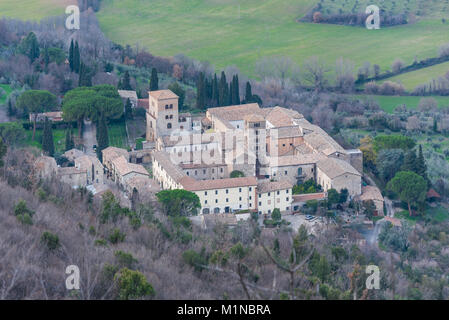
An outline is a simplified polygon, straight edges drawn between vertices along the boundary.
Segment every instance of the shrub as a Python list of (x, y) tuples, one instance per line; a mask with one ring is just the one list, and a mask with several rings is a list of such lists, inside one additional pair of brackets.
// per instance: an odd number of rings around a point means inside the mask
[(30, 210), (27, 206), (25, 201), (21, 199), (17, 203), (14, 208), (14, 215), (17, 217), (18, 221), (22, 223), (22, 224), (31, 225), (33, 224), (32, 218), (35, 213), (34, 211)]
[(138, 271), (134, 271), (127, 268), (123, 268), (117, 273), (116, 273), (114, 277), (117, 282), (118, 286), (119, 294), (119, 299), (124, 300), (135, 299), (139, 299), (143, 298), (147, 296), (154, 296), (155, 293), (153, 288), (142, 273)]
[(41, 242), (45, 244), (49, 250), (54, 250), (61, 246), (59, 239), (59, 237), (55, 234), (45, 231), (42, 235), (41, 238)]
[(132, 269), (133, 265), (137, 263), (139, 261), (138, 260), (134, 258), (132, 254), (124, 252), (119, 250), (120, 251), (115, 251), (114, 255), (115, 255), (117, 261), (120, 266), (130, 268), (128, 269)]
[(230, 177), (230, 178), (234, 178), (243, 177), (245, 176), (243, 172), (236, 170), (235, 170), (231, 172)]
[(118, 230), (120, 229), (115, 228), (109, 236), (109, 240), (112, 244), (116, 244), (125, 240), (126, 235)]
[(203, 268), (203, 266), (208, 265), (207, 260), (203, 253), (202, 255), (194, 250), (190, 249), (185, 251), (182, 255), (183, 261), (191, 266), (195, 268), (196, 271), (201, 271)]
[(282, 218), (280, 211), (278, 208), (275, 208), (272, 213), (271, 216), (274, 221), (280, 221)]

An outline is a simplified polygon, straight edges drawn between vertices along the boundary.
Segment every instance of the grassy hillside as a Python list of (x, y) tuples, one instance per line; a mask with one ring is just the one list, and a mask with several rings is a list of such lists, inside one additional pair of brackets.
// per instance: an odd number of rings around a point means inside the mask
[(394, 77), (387, 79), (389, 81), (399, 82), (403, 84), (407, 91), (413, 91), (416, 86), (430, 82), (430, 81), (446, 74), (449, 70), (449, 62), (444, 63), (429, 67), (419, 70), (407, 73)]
[[(357, 98), (362, 99), (366, 99), (371, 98), (378, 102), (381, 108), (385, 111), (389, 113), (393, 113), (394, 109), (398, 106), (404, 104), (410, 109), (416, 109), (420, 101), (424, 97), (412, 96), (389, 96), (369, 95), (371, 96), (363, 95), (358, 95)], [(432, 96), (438, 103), (440, 107), (444, 107), (449, 106), (449, 97), (445, 96)]]
[(300, 23), (295, 21), (316, 4), (317, 0), (275, 0), (269, 1), (249, 0), (245, 1), (231, 0), (172, 0), (168, 2), (164, 0), (104, 0), (98, 16), (102, 27), (108, 37), (122, 44), (132, 44), (139, 43), (149, 48), (153, 53), (161, 55), (174, 55), (178, 53), (184, 53), (198, 59), (208, 60), (220, 68), (229, 65), (236, 65), (246, 73), (253, 75), (255, 62), (260, 56), (287, 55), (299, 63), (314, 55), (320, 56), (333, 67), (337, 58), (344, 57), (351, 59), (360, 67), (365, 61), (378, 64), (384, 69), (388, 69), (396, 58), (401, 58), (407, 63), (411, 63), (415, 57), (421, 59), (437, 55), (437, 48), (448, 41), (449, 23), (443, 24), (441, 20), (424, 19), (412, 25), (384, 28), (380, 30), (367, 30), (363, 28), (332, 25)]
[(60, 15), (65, 13), (65, 8), (69, 5), (76, 4), (76, 0), (22, 0), (18, 1), (4, 0), (0, 0), (0, 18), (4, 17), (21, 19), (22, 20), (39, 20), (45, 17), (49, 16), (53, 16)]

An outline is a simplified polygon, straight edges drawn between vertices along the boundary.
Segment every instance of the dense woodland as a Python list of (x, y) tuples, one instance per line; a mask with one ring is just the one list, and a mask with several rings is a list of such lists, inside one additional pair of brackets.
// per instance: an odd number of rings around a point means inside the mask
[[(0, 298), (5, 299), (139, 299), (143, 298), (168, 299), (354, 299), (447, 299), (449, 295), (447, 276), (449, 260), (447, 224), (417, 224), (414, 229), (391, 230), (382, 238), (390, 250), (371, 249), (358, 246), (358, 238), (351, 229), (332, 227), (322, 230), (319, 236), (311, 236), (305, 229), (291, 230), (287, 225), (277, 229), (260, 229), (252, 220), (231, 229), (220, 224), (207, 231), (198, 229), (183, 215), (175, 213), (153, 199), (137, 204), (133, 210), (122, 208), (112, 194), (107, 193), (101, 197), (93, 197), (82, 189), (74, 190), (55, 181), (42, 182), (34, 179), (32, 166), (36, 153), (33, 149), (23, 150), (9, 150), (4, 159), (0, 185), (1, 245)], [(72, 264), (79, 265), (81, 272), (81, 290), (69, 292), (65, 287), (65, 267)], [(365, 290), (365, 266), (369, 264), (377, 264), (381, 270), (381, 290)]]

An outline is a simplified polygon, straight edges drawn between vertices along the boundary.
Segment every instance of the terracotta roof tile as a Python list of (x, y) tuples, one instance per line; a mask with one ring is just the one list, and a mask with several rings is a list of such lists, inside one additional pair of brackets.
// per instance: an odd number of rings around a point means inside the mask
[(166, 89), (168, 90), (163, 90), (151, 91), (150, 90), (149, 95), (157, 100), (172, 99), (179, 98), (177, 95), (170, 90)]
[(361, 176), (359, 172), (347, 162), (343, 160), (339, 159), (331, 158), (326, 158), (321, 160), (317, 163), (317, 167), (322, 171), (330, 178), (332, 179), (347, 173), (350, 174)]
[(115, 169), (118, 173), (120, 176), (124, 176), (128, 174), (133, 172), (148, 176), (149, 176), (149, 174), (147, 170), (141, 165), (130, 163), (128, 161), (124, 156), (119, 156), (119, 157), (112, 160), (112, 163)]
[(253, 176), (249, 177), (233, 178), (210, 180), (206, 180), (196, 181), (196, 183), (183, 185), (186, 190), (192, 191), (196, 191), (217, 189), (232, 188), (252, 186), (257, 186), (257, 181), (256, 177)]
[(206, 111), (210, 114), (224, 120), (231, 121), (243, 120), (246, 115), (257, 113), (261, 110), (257, 103), (252, 103), (250, 104), (237, 105), (222, 107), (210, 108)]
[(276, 191), (281, 190), (289, 189), (293, 188), (293, 184), (286, 180), (276, 181), (272, 181), (266, 180), (268, 181), (259, 181), (257, 185), (257, 192), (260, 193), (264, 193)]

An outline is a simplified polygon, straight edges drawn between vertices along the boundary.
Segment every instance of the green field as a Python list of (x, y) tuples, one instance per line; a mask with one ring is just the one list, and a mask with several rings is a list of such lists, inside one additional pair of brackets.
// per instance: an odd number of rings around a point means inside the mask
[(333, 68), (338, 57), (343, 57), (353, 60), (359, 67), (366, 61), (380, 65), (383, 70), (388, 69), (396, 58), (401, 58), (407, 63), (412, 63), (415, 57), (421, 59), (436, 56), (439, 46), (449, 41), (449, 23), (443, 24), (441, 20), (424, 19), (415, 24), (371, 30), (358, 27), (304, 23), (295, 21), (309, 10), (317, 1), (309, 0), (274, 0), (270, 1), (250, 0), (245, 1), (229, 0), (173, 0), (169, 2), (161, 0), (146, 1), (140, 0), (104, 0), (98, 16), (102, 28), (108, 37), (122, 44), (140, 44), (146, 47), (154, 54), (168, 56), (183, 53), (201, 60), (208, 60), (218, 68), (234, 64), (249, 75), (254, 75), (255, 61), (262, 56), (281, 55), (289, 56), (299, 63), (312, 56), (320, 56)]
[(125, 124), (126, 123), (123, 122), (119, 123), (108, 124), (108, 129), (109, 145), (112, 146), (120, 148), (128, 149), (128, 142)]
[[(414, 58), (421, 59), (436, 56), (439, 46), (449, 41), (449, 22), (442, 23), (441, 17), (449, 18), (448, 1), (424, 0), (379, 0), (376, 4), (382, 9), (396, 13), (404, 11), (417, 14), (418, 22), (410, 25), (384, 28), (380, 30), (369, 30), (359, 27), (354, 27), (307, 23), (300, 23), (296, 21), (317, 4), (319, 0), (273, 0), (269, 1), (251, 0), (170, 0), (102, 0), (101, 10), (97, 14), (102, 28), (108, 37), (119, 43), (133, 45), (137, 43), (148, 48), (154, 55), (171, 56), (182, 53), (197, 59), (209, 61), (219, 69), (231, 65), (235, 65), (248, 75), (254, 76), (255, 63), (260, 57), (276, 55), (287, 55), (300, 64), (312, 56), (319, 56), (333, 69), (337, 58), (342, 57), (355, 61), (356, 69), (368, 60), (372, 64), (379, 64), (383, 70), (389, 69), (396, 58), (400, 58), (408, 64), (413, 62)], [(63, 14), (66, 5), (72, 4), (73, 0), (21, 0), (20, 7), (14, 1), (0, 0), (0, 16), (37, 20), (45, 16)], [(352, 12), (352, 7), (356, 5), (354, 11), (358, 11), (364, 7), (368, 0), (323, 0), (322, 4), (331, 11)]]
[[(63, 129), (53, 129), (53, 134), (55, 150), (56, 153), (64, 153), (65, 151), (65, 130)], [(31, 146), (38, 147), (36, 148), (42, 149), (42, 138), (43, 130), (36, 130), (35, 140), (33, 142), (32, 140), (32, 136), (33, 132), (32, 127), (30, 130), (26, 130), (26, 137), (25, 144)]]
[(403, 74), (390, 78), (384, 81), (392, 81), (402, 83), (407, 91), (412, 92), (418, 85), (430, 83), (433, 80), (445, 75), (449, 70), (449, 62), (440, 64), (436, 65), (415, 71)]
[(4, 103), (6, 102), (8, 95), (12, 92), (12, 88), (9, 85), (5, 84), (0, 84), (0, 88), (2, 88), (6, 93), (6, 94), (0, 97), (0, 105), (6, 104)]
[(65, 8), (69, 5), (77, 4), (77, 0), (22, 0), (18, 1), (6, 0), (0, 0), (0, 18), (5, 17), (10, 18), (14, 18), (24, 20), (39, 20), (45, 17), (50, 16), (55, 16), (65, 14)]
[[(368, 95), (357, 95), (356, 98), (361, 99), (373, 99), (378, 102), (380, 106), (385, 112), (392, 113), (397, 106), (404, 104), (410, 109), (416, 109), (420, 101), (424, 97), (412, 96), (390, 96)], [(449, 106), (449, 96), (432, 96), (438, 103), (440, 107), (444, 107)]]

